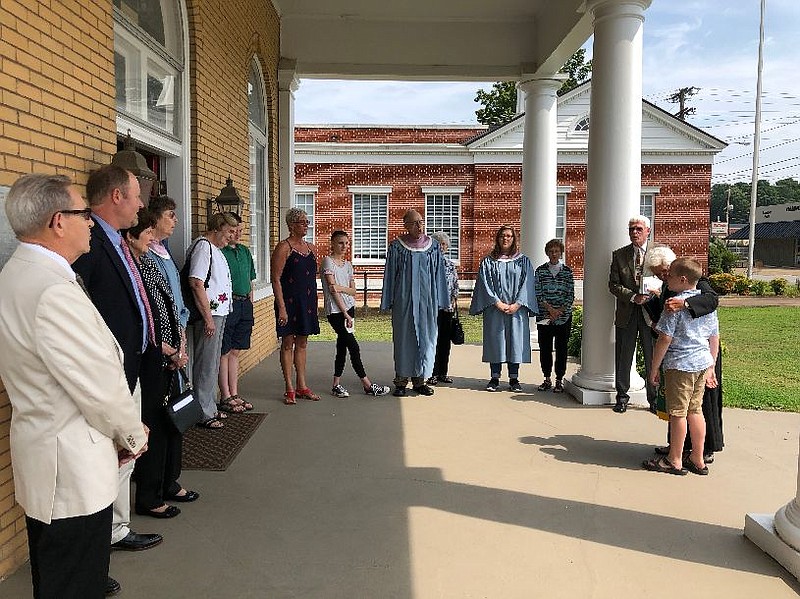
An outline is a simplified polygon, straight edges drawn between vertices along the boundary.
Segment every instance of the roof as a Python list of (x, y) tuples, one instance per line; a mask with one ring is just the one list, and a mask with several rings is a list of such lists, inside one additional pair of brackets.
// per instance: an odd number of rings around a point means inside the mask
[[(800, 221), (782, 221), (778, 222), (770, 222), (760, 223), (756, 224), (755, 239), (771, 239), (794, 238), (800, 238)], [(736, 240), (743, 239), (749, 239), (750, 229), (749, 225), (746, 225), (730, 235), (728, 239)]]

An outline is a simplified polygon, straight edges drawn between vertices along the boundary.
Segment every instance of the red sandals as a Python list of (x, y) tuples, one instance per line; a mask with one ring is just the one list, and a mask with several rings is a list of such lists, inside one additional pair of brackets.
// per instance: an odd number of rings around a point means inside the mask
[(320, 396), (316, 394), (309, 388), (299, 389), (295, 390), (296, 397), (313, 401), (320, 401)]
[(283, 401), (285, 405), (295, 405), (296, 403), (296, 398), (295, 400), (296, 392), (294, 391), (288, 391), (284, 393), (284, 399)]

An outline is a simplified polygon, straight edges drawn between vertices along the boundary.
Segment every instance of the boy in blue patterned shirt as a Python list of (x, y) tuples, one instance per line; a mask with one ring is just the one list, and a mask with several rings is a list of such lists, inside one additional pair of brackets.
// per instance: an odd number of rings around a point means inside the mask
[[(648, 470), (685, 476), (688, 470), (701, 475), (708, 475), (708, 468), (704, 465), (703, 454), (706, 426), (701, 406), (705, 387), (715, 388), (717, 384), (714, 368), (719, 347), (719, 326), (716, 311), (695, 319), (685, 311), (662, 314), (655, 328), (659, 335), (655, 346), (650, 375), (650, 385), (658, 386), (662, 365), (664, 371), (667, 411), (669, 415), (670, 438), (669, 455), (644, 461), (643, 466)], [(688, 258), (678, 258), (670, 265), (667, 283), (670, 290), (677, 293), (678, 298), (685, 299), (701, 292), (695, 286), (702, 274), (700, 263)], [(692, 442), (692, 451), (684, 469), (682, 461), (682, 453), (687, 430), (687, 422)]]

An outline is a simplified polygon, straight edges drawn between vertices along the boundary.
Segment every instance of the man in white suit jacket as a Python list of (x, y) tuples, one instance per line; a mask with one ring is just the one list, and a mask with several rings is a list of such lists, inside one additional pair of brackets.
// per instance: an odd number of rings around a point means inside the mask
[(77, 279), (69, 264), (89, 249), (90, 214), (83, 199), (64, 176), (26, 175), (13, 185), (6, 199), (6, 217), (21, 243), (0, 273), (0, 371), (13, 408), (10, 436), (16, 498), (26, 513), (34, 597), (103, 597), (106, 590), (110, 550), (111, 506), (118, 492), (118, 467), (146, 450), (147, 435), (131, 396), (123, 370), (122, 351)]

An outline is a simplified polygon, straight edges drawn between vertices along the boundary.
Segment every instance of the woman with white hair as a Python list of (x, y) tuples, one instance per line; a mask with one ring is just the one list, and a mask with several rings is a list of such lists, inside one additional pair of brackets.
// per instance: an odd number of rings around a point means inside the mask
[(432, 234), (432, 238), (439, 242), (444, 258), (444, 267), (449, 300), (449, 307), (438, 310), (437, 325), (438, 333), (436, 351), (432, 376), (426, 381), (428, 385), (435, 385), (439, 383), (450, 384), (454, 381), (448, 376), (449, 362), (451, 347), (451, 334), (454, 312), (457, 308), (458, 290), (458, 277), (455, 263), (447, 255), (450, 243), (448, 234), (440, 231)]
[[(317, 268), (317, 251), (315, 246), (304, 239), (310, 223), (307, 215), (302, 209), (292, 208), (286, 213), (286, 220), (289, 230), (289, 237), (279, 242), (272, 255), (271, 274), (275, 300), (276, 335), (281, 339), (280, 361), (285, 384), (284, 404), (294, 406), (297, 397), (317, 401), (321, 398), (309, 388), (306, 379), (307, 336), (319, 334), (318, 305), (316, 280)], [(292, 372), (293, 366), (296, 374), (296, 386), (292, 382)]]
[[(686, 309), (692, 317), (696, 318), (710, 313), (717, 309), (718, 297), (707, 278), (701, 277), (696, 286), (702, 292), (685, 300), (675, 298), (675, 293), (670, 291), (666, 283), (670, 266), (676, 258), (675, 254), (667, 245), (654, 245), (645, 252), (643, 263), (645, 274), (651, 273), (664, 282), (661, 289), (653, 290), (655, 295), (644, 305), (655, 326), (663, 311), (674, 312)], [(714, 461), (714, 452), (721, 451), (724, 446), (722, 423), (722, 351), (718, 352), (715, 372), (718, 385), (715, 389), (706, 387), (702, 403), (703, 414), (706, 422), (706, 436), (704, 448), (704, 462), (708, 464)], [(659, 455), (668, 455), (669, 445), (656, 447), (655, 452)], [(690, 435), (686, 435), (684, 454), (691, 451)]]

